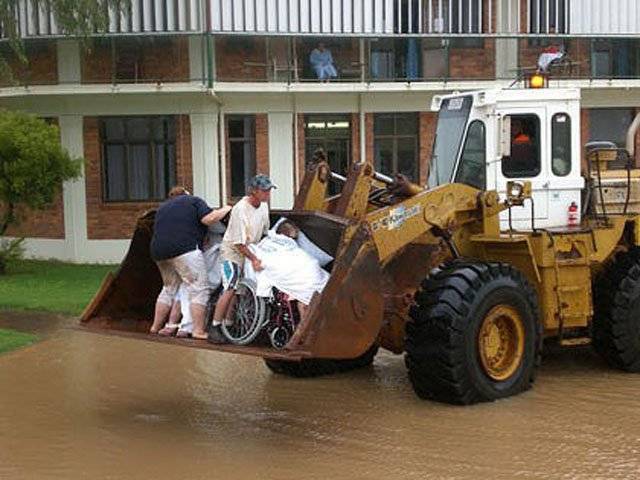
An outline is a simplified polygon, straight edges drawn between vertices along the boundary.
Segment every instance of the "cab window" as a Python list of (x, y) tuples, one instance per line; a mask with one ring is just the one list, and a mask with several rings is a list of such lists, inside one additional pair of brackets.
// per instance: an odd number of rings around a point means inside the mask
[(476, 120), (471, 123), (468, 130), (455, 180), (456, 183), (461, 183), (469, 185), (482, 190), (486, 190), (486, 163), (485, 148), (486, 140), (485, 127), (483, 122)]
[(571, 121), (569, 115), (564, 113), (557, 113), (552, 117), (551, 126), (552, 145), (551, 147), (552, 169), (554, 175), (559, 176), (565, 176), (569, 174), (571, 169)]
[(524, 178), (537, 176), (541, 171), (540, 148), (540, 121), (537, 115), (529, 114), (522, 115), (510, 115), (511, 131), (511, 155), (502, 158), (502, 172), (505, 177), (510, 178)]

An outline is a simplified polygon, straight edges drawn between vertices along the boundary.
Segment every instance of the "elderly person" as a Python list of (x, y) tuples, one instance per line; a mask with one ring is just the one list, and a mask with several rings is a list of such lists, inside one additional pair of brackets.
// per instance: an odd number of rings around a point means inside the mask
[(229, 317), (236, 288), (242, 272), (245, 259), (250, 261), (255, 271), (262, 270), (261, 262), (247, 246), (258, 243), (267, 232), (270, 224), (268, 203), (272, 188), (277, 188), (266, 175), (258, 174), (250, 181), (248, 187), (248, 194), (239, 201), (232, 209), (228, 225), (221, 244), (222, 269), (222, 278), (223, 292), (217, 301), (211, 328), (209, 332), (209, 341), (213, 343), (226, 343), (227, 341), (222, 332), (221, 326), (223, 321), (227, 323), (232, 323), (233, 319)]
[(326, 48), (324, 43), (320, 42), (317, 47), (311, 52), (309, 60), (312, 67), (315, 72), (318, 79), (324, 81), (338, 77), (337, 70), (336, 70), (331, 52)]
[(156, 213), (153, 236), (151, 243), (151, 255), (160, 270), (164, 286), (157, 298), (153, 323), (149, 333), (155, 334), (159, 332), (172, 307), (177, 292), (182, 282), (185, 286), (190, 304), (190, 311), (194, 326), (192, 336), (196, 339), (206, 339), (205, 322), (205, 313), (210, 291), (202, 248), (208, 226), (220, 221), (229, 211), (231, 207), (227, 206), (213, 211), (201, 198), (189, 194), (185, 189), (180, 193), (172, 196), (159, 207)]

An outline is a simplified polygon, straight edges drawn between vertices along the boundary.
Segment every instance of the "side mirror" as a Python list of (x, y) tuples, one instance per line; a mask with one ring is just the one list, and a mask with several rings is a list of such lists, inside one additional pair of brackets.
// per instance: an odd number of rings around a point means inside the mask
[(500, 136), (499, 141), (500, 151), (499, 149), (500, 158), (511, 157), (511, 117), (507, 115), (500, 117)]

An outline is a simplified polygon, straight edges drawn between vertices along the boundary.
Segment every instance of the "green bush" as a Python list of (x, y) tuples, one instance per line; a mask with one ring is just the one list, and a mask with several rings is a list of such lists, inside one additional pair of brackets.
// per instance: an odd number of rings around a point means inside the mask
[[(58, 127), (32, 115), (21, 112), (0, 110), (0, 237), (4, 236), (9, 226), (17, 224), (20, 220), (16, 212), (20, 205), (33, 209), (42, 209), (49, 205), (60, 190), (64, 181), (78, 177), (81, 173), (82, 159), (72, 159), (61, 145)], [(0, 262), (0, 273), (6, 271), (6, 258), (13, 258), (21, 253), (21, 242), (3, 240)]]
[(0, 274), (5, 274), (7, 268), (10, 264), (23, 258), (24, 254), (24, 238), (16, 238), (18, 239), (4, 240), (6, 239), (0, 240)]

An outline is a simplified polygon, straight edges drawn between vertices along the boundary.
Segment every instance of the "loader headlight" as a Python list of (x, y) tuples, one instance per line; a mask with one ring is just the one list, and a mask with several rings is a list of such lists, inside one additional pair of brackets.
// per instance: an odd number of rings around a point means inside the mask
[(513, 182), (509, 182), (511, 183), (509, 192), (509, 196), (510, 196), (514, 198), (518, 198), (522, 196), (523, 192), (523, 185), (519, 183)]

